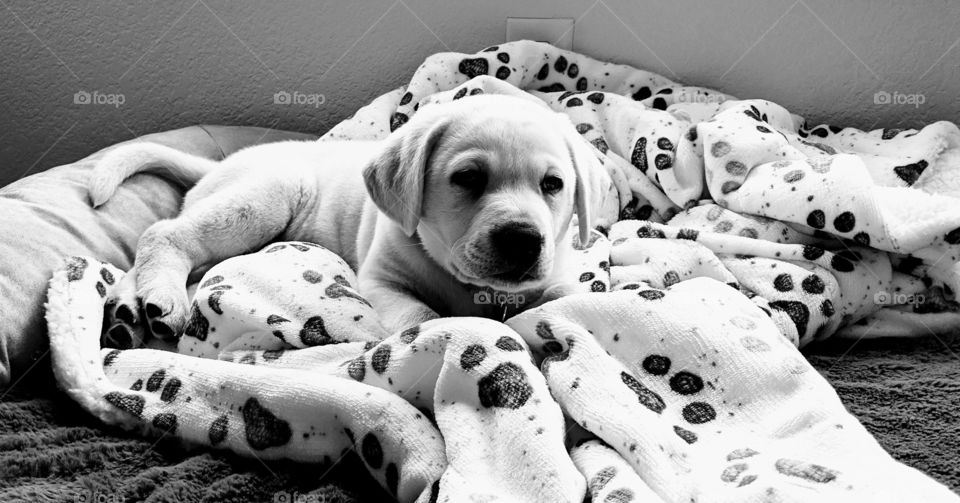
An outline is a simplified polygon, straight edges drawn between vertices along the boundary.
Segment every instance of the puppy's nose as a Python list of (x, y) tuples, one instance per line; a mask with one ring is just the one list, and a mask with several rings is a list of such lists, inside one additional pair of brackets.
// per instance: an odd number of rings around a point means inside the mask
[(511, 222), (496, 229), (491, 236), (492, 243), (500, 256), (505, 261), (515, 270), (522, 275), (527, 272), (529, 268), (535, 264), (539, 257), (543, 246), (543, 237), (534, 225), (522, 222)]

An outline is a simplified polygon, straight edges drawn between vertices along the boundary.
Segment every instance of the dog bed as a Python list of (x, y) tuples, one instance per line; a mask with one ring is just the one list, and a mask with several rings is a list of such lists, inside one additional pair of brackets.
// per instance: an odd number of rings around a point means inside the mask
[[(26, 177), (0, 189), (0, 311), (3, 321), (0, 325), (0, 387), (15, 382), (29, 371), (32, 378), (36, 378), (36, 372), (49, 367), (49, 362), (45, 357), (48, 347), (42, 306), (49, 279), (55, 269), (61, 267), (64, 255), (93, 255), (125, 269), (131, 265), (138, 238), (143, 231), (158, 220), (174, 216), (179, 210), (184, 188), (155, 176), (135, 176), (122, 186), (110, 203), (96, 210), (90, 206), (86, 183), (89, 170), (108, 148), (75, 162)], [(218, 160), (246, 146), (275, 141), (314, 138), (309, 135), (258, 128), (204, 125), (147, 135), (135, 140), (163, 144), (200, 156)]]
[[(220, 355), (220, 362), (153, 350), (99, 350), (101, 309), (122, 271), (91, 257), (73, 257), (53, 278), (47, 316), (59, 382), (74, 399), (105, 422), (154, 431), (259, 457), (329, 462), (354, 449), (378, 482), (401, 501), (498, 497), (520, 501), (580, 501), (587, 489), (596, 500), (709, 501), (840, 499), (956, 501), (956, 497), (934, 481), (890, 458), (795, 349), (835, 335), (915, 334), (956, 328), (958, 210), (955, 198), (958, 130), (941, 122), (918, 131), (865, 133), (823, 126), (812, 128), (770, 102), (735, 100), (712, 91), (681, 86), (644, 71), (599, 62), (528, 41), (492, 48), (476, 55), (441, 54), (426, 61), (402, 92), (387, 94), (327, 135), (330, 139), (376, 137), (401, 126), (419, 106), (478, 93), (518, 93), (523, 88), (569, 116), (595, 148), (611, 180), (598, 235), (582, 248), (582, 263), (575, 270), (585, 291), (507, 320), (442, 319), (364, 344), (363, 330), (326, 333), (323, 316), (303, 322), (298, 339), (280, 319), (279, 337), (298, 351), (255, 348)], [(188, 336), (204, 341), (215, 327), (220, 338), (245, 333), (242, 313), (271, 305), (274, 289), (253, 273), (266, 255), (326, 293), (310, 308), (369, 318), (374, 316), (335, 257), (308, 243), (288, 243), (225, 262), (202, 280)], [(315, 254), (317, 271), (296, 265), (297, 254)]]

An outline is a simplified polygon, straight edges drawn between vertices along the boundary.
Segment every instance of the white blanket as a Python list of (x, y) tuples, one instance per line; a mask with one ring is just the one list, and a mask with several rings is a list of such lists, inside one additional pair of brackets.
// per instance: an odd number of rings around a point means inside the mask
[(942, 485), (891, 458), (845, 409), (827, 382), (807, 363), (796, 347), (832, 335), (916, 334), (958, 328), (955, 293), (960, 285), (960, 181), (959, 130), (946, 122), (915, 131), (865, 132), (821, 126), (809, 128), (778, 105), (764, 101), (739, 101), (706, 89), (681, 86), (651, 73), (597, 61), (543, 44), (518, 41), (471, 55), (446, 53), (428, 58), (404, 88), (376, 100), (323, 138), (380, 139), (423, 106), (482, 92), (533, 96), (572, 118), (587, 141), (595, 145), (612, 180), (593, 239), (570, 272), (584, 290), (501, 322), (471, 318), (443, 318), (381, 338), (374, 312), (354, 287), (354, 274), (332, 253), (309, 243), (282, 243), (221, 263), (206, 273), (195, 296), (193, 317), (178, 351), (100, 349), (102, 308), (123, 272), (91, 258), (73, 257), (52, 280), (47, 315), (57, 380), (71, 396), (102, 420), (264, 458), (335, 462), (350, 449), (357, 450), (375, 478), (399, 501), (582, 501), (588, 490), (594, 501), (960, 501)]

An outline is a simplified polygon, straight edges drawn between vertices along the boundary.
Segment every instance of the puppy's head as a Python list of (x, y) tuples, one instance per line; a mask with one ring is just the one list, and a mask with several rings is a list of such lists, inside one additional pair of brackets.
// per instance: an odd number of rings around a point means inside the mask
[(580, 138), (568, 118), (532, 101), (515, 97), (482, 95), (426, 107), (387, 139), (383, 151), (365, 168), (364, 177), (369, 195), (381, 211), (400, 225), (408, 236), (417, 233), (428, 255), (461, 282), (508, 291), (519, 291), (540, 288), (552, 272), (558, 244), (564, 239), (575, 208), (578, 215), (580, 238), (585, 243), (590, 233), (589, 199), (594, 191), (587, 172), (597, 160), (589, 145)]

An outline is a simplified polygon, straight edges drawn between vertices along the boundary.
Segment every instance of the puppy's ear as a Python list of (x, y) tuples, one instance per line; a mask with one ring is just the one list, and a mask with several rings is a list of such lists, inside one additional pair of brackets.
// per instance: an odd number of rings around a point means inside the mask
[(383, 150), (364, 168), (363, 175), (367, 190), (372, 200), (381, 211), (400, 225), (407, 236), (412, 236), (415, 232), (420, 218), (427, 166), (434, 149), (449, 125), (449, 120), (440, 119), (433, 121), (414, 120), (395, 131), (385, 140)]
[(601, 196), (601, 182), (605, 173), (593, 148), (570, 126), (566, 138), (568, 152), (576, 175), (575, 200), (580, 242), (585, 245), (589, 240), (592, 228), (591, 224), (593, 216), (592, 211), (592, 205), (599, 203)]

